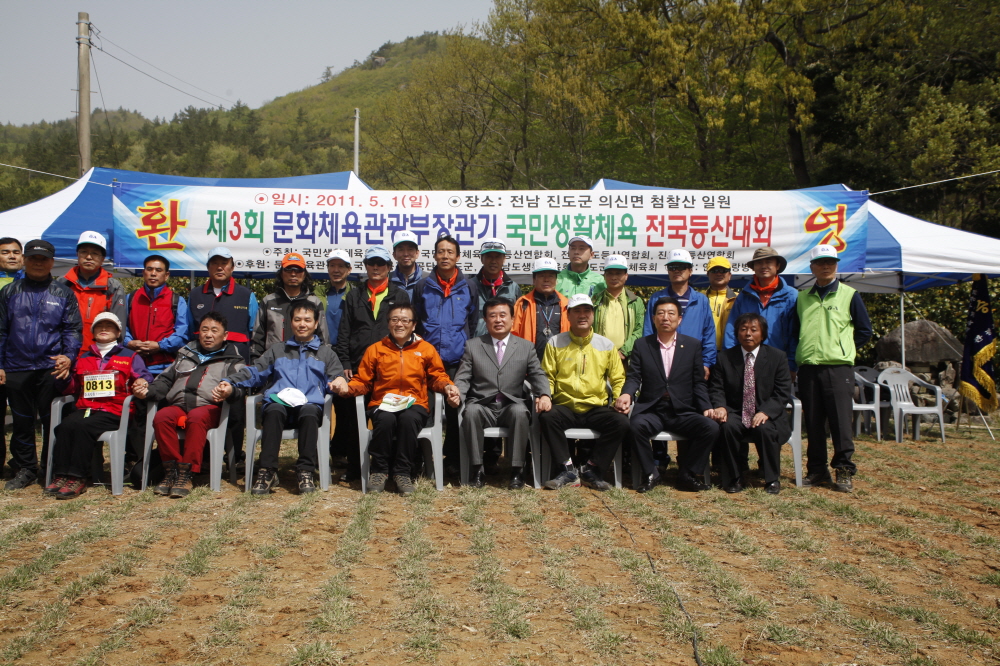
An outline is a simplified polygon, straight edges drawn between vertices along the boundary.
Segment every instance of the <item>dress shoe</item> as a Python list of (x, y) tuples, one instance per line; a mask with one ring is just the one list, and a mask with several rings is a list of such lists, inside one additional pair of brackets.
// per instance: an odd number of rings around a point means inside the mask
[(525, 487), (525, 482), (524, 482), (521, 468), (513, 468), (509, 484), (509, 488), (513, 490), (521, 489)]
[(741, 480), (737, 480), (723, 488), (726, 493), (733, 494), (742, 492), (745, 488), (744, 484)]
[(470, 481), (470, 485), (475, 488), (480, 488), (484, 487), (484, 480), (485, 474), (482, 466), (478, 466), (474, 472)]
[(683, 475), (678, 478), (677, 485), (677, 490), (685, 492), (701, 492), (709, 490), (711, 486), (698, 479), (688, 475)]
[(780, 493), (780, 481), (776, 480), (766, 484), (764, 488), (765, 492), (769, 494), (776, 495)]
[(657, 470), (653, 474), (647, 475), (636, 489), (636, 492), (641, 493), (645, 493), (649, 492), (659, 483), (661, 476)]

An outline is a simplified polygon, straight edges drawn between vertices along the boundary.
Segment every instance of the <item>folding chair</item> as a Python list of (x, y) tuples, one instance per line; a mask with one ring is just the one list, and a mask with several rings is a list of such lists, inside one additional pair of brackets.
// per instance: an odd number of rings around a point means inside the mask
[[(222, 405), (219, 423), (217, 427), (207, 431), (207, 442), (210, 447), (210, 486), (213, 492), (221, 492), (222, 464), (230, 407), (229, 401), (224, 401)], [(150, 457), (154, 435), (153, 426), (153, 421), (158, 410), (158, 404), (151, 402), (148, 407), (145, 432), (142, 481), (141, 490), (147, 489)], [(177, 433), (180, 441), (185, 439), (185, 429), (178, 429)], [(233, 466), (234, 452), (230, 451), (229, 465)]]
[[(945, 442), (943, 411), (945, 402), (941, 388), (935, 385), (920, 379), (911, 373), (901, 368), (888, 368), (880, 374), (878, 380), (880, 384), (888, 387), (894, 419), (896, 442), (901, 442), (905, 425), (904, 420), (906, 415), (911, 415), (913, 419), (914, 440), (920, 440), (921, 417), (925, 415), (936, 415), (939, 421), (942, 443)], [(910, 382), (935, 390), (935, 406), (919, 407), (914, 404), (909, 387)]]
[[(328, 490), (331, 476), (330, 469), (330, 460), (329, 439), (333, 395), (328, 393), (325, 397), (321, 421), (319, 425), (317, 445), (317, 463), (320, 475), (320, 488), (324, 491)], [(259, 394), (246, 397), (246, 461), (245, 492), (251, 492), (252, 488), (254, 460), (256, 446), (262, 434), (262, 430), (257, 428), (256, 407), (262, 402), (263, 396)], [(283, 429), (281, 435), (281, 439), (298, 439), (298, 429)]]
[[(535, 454), (541, 443), (541, 436), (537, 412), (534, 408), (534, 395), (530, 393), (530, 386), (525, 381), (525, 389), (529, 396), (531, 415), (531, 422), (529, 430), (529, 444), (532, 454), (532, 467), (534, 486), (537, 490), (541, 488), (541, 473), (540, 468), (535, 459)], [(463, 486), (469, 484), (470, 461), (469, 453), (463, 441), (460, 448), (460, 481)], [(510, 435), (509, 430), (503, 427), (484, 428), (484, 438), (497, 438), (507, 440)], [(459, 415), (459, 424), (460, 430), (464, 414), (464, 408)]]
[[(443, 416), (446, 399), (444, 395), (439, 393), (431, 393), (429, 397), (431, 420), (430, 425), (423, 428), (418, 434), (418, 439), (424, 442), (423, 448), (425, 464), (428, 459), (432, 460), (435, 483), (438, 491), (443, 490)], [(368, 421), (365, 406), (365, 396), (356, 396), (356, 404), (359, 438), (360, 459), (362, 492), (366, 494), (369, 476), (370, 466), (369, 446), (371, 437), (371, 431), (367, 426)]]
[[(874, 419), (877, 439), (881, 440), (880, 416), (881, 410), (881, 397), (880, 386), (877, 381), (869, 381), (862, 374), (855, 372), (855, 381), (858, 388), (861, 402), (855, 401), (853, 407), (855, 422), (855, 434), (860, 436), (863, 423), (870, 434), (870, 416), (874, 414)], [(871, 388), (873, 392), (873, 402), (867, 402), (866, 388)]]
[[(105, 442), (109, 445), (112, 487), (112, 495), (119, 495), (123, 494), (125, 449), (128, 430), (128, 424), (129, 412), (133, 396), (129, 396), (124, 399), (118, 430), (108, 431), (101, 434), (97, 441)], [(55, 434), (56, 427), (61, 424), (63, 407), (76, 401), (74, 396), (61, 396), (54, 399), (51, 405), (51, 412), (45, 486), (50, 485), (53, 473), (52, 460), (56, 441)], [(103, 469), (99, 466), (95, 465), (93, 471), (95, 485), (102, 482), (101, 476)]]

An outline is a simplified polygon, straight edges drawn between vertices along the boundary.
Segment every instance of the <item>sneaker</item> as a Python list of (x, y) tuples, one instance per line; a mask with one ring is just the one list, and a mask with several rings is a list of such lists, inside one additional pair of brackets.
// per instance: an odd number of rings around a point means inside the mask
[(544, 487), (550, 489), (555, 490), (564, 486), (579, 487), (581, 483), (575, 471), (564, 470), (556, 477), (545, 482)]
[(299, 494), (305, 494), (315, 492), (317, 489), (314, 482), (314, 476), (312, 471), (297, 471), (298, 486)]
[(258, 495), (267, 495), (271, 493), (278, 482), (276, 471), (266, 468), (261, 468), (257, 471), (251, 491), (251, 494)]
[(392, 478), (396, 484), (398, 493), (403, 496), (408, 496), (413, 494), (415, 490), (412, 480), (408, 475), (395, 474)]
[(161, 482), (153, 489), (154, 494), (165, 496), (170, 496), (172, 488), (177, 480), (177, 461), (166, 461), (163, 463), (165, 475)]
[(69, 479), (65, 476), (55, 476), (51, 483), (43, 489), (42, 493), (46, 495), (53, 496), (57, 495), (60, 489)]
[(824, 470), (825, 471), (810, 473), (803, 480), (803, 487), (817, 487), (831, 484), (832, 480), (829, 472)]
[(176, 479), (173, 483), (169, 495), (174, 498), (183, 498), (190, 494), (193, 488), (192, 475), (192, 463), (177, 463)]
[(17, 490), (25, 488), (32, 484), (36, 480), (37, 476), (35, 472), (21, 467), (12, 479), (9, 480), (5, 485), (5, 490)]
[(848, 493), (853, 492), (853, 483), (852, 479), (853, 475), (851, 471), (843, 469), (838, 469), (835, 471), (836, 477), (836, 482), (834, 486), (835, 491)]
[(388, 479), (388, 475), (384, 473), (376, 473), (374, 472), (370, 474), (367, 490), (370, 493), (379, 493), (384, 491), (385, 485)]
[(86, 482), (83, 478), (75, 477), (69, 477), (64, 485), (61, 487), (55, 497), (61, 500), (74, 498), (86, 491)]
[(611, 485), (598, 475), (597, 470), (589, 465), (588, 465), (582, 470), (581, 475), (582, 481), (590, 488), (601, 491), (606, 491), (611, 489)]

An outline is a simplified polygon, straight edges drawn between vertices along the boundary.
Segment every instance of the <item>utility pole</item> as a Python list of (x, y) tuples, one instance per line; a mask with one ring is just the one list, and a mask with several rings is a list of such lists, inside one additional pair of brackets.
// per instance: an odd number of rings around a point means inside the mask
[(356, 108), (354, 117), (355, 123), (354, 130), (355, 134), (354, 139), (354, 174), (359, 177), (359, 148), (360, 126), (360, 120), (359, 109)]
[(78, 46), (78, 89), (79, 99), (78, 124), (79, 174), (81, 178), (91, 167), (91, 138), (90, 61), (90, 29), (89, 12), (78, 12), (78, 35), (76, 39)]

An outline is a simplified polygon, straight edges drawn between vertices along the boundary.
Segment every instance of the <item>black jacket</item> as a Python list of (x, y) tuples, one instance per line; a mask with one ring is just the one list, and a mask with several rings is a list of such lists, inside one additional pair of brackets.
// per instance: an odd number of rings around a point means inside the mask
[(657, 335), (653, 334), (636, 340), (629, 362), (629, 368), (622, 392), (631, 394), (634, 404), (632, 416), (640, 414), (654, 406), (668, 390), (676, 413), (702, 413), (711, 407), (704, 377), (701, 344), (697, 338), (680, 334), (676, 334), (676, 343), (669, 380), (665, 375)]
[(356, 372), (366, 349), (389, 334), (388, 323), (388, 313), (393, 304), (410, 304), (410, 298), (405, 290), (390, 281), (385, 296), (381, 302), (377, 316), (373, 314), (368, 299), (367, 280), (350, 290), (343, 299), (342, 304), (343, 311), (335, 350), (344, 368)]
[[(786, 442), (790, 436), (792, 428), (785, 406), (790, 402), (792, 385), (786, 353), (778, 348), (767, 345), (760, 345), (754, 366), (755, 374), (756, 411), (765, 413), (777, 429), (777, 442)], [(718, 353), (716, 365), (712, 367), (709, 385), (710, 397), (713, 407), (726, 407), (729, 413), (728, 418), (740, 420), (742, 416), (745, 362), (742, 346), (738, 345)]]

